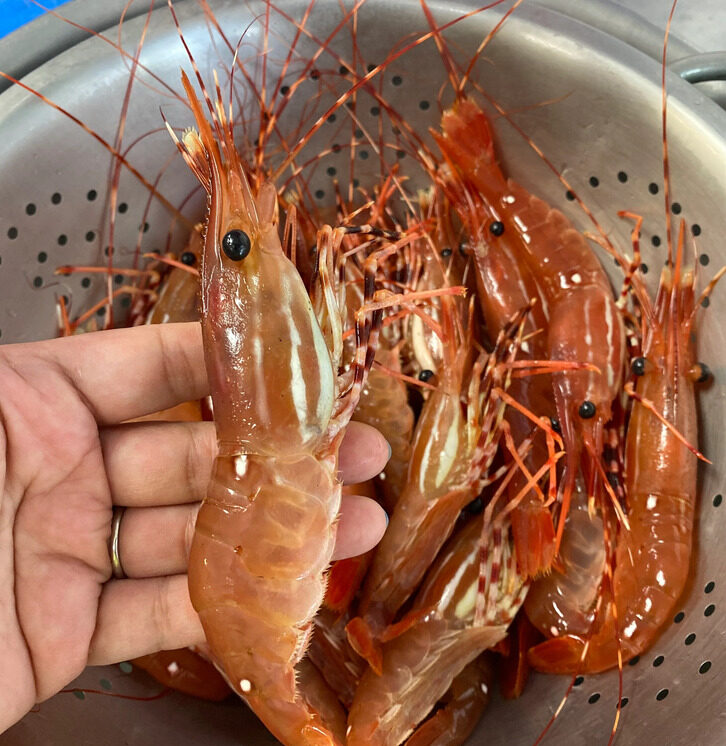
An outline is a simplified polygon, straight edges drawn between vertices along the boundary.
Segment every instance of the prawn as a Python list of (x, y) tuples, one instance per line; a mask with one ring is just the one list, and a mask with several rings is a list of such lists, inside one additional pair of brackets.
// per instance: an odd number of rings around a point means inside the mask
[[(497, 164), (491, 130), (484, 112), (471, 99), (461, 98), (442, 118), (442, 130), (448, 141), (447, 153), (477, 189), (488, 205), (500, 236), (514, 236), (518, 261), (527, 265), (536, 278), (547, 304), (549, 319), (547, 335), (547, 357), (551, 360), (578, 360), (594, 366), (588, 370), (553, 373), (554, 397), (567, 456), (561, 485), (562, 499), (555, 540), (555, 556), (559, 550), (576, 478), (582, 464), (588, 494), (592, 495), (600, 473), (604, 426), (611, 419), (612, 403), (621, 388), (625, 355), (624, 325), (604, 269), (584, 238), (561, 212), (551, 207), (511, 180), (507, 180)], [(609, 485), (604, 484), (613, 501), (618, 502)]]
[[(379, 650), (375, 641), (416, 587), (453, 528), (461, 509), (475, 498), (480, 490), (480, 481), (496, 453), (498, 440), (491, 431), (500, 408), (485, 400), (479, 385), (491, 386), (499, 356), (506, 354), (509, 344), (502, 334), (497, 352), (487, 361), (484, 353), (471, 365), (472, 336), (471, 322), (465, 336), (455, 339), (454, 334), (462, 331), (454, 322), (456, 311), (451, 298), (442, 297), (442, 327), (450, 342), (444, 344), (439, 386), (431, 392), (424, 405), (415, 430), (411, 457), (406, 484), (398, 500), (385, 535), (378, 547), (363, 589), (358, 609), (359, 615), (347, 625), (351, 644), (375, 669), (380, 670)], [(460, 401), (462, 395), (467, 398), (469, 413), (465, 416)]]
[[(640, 281), (632, 285), (643, 314), (642, 355), (632, 363), (638, 384), (626, 383), (626, 390), (634, 399), (625, 445), (625, 482), (630, 530), (620, 526), (616, 543), (610, 602), (606, 604), (604, 614), (593, 636), (570, 634), (549, 640), (531, 649), (528, 658), (536, 669), (551, 673), (598, 672), (612, 668), (646, 650), (672, 612), (686, 585), (692, 548), (693, 525), (697, 491), (697, 427), (695, 383), (703, 378), (703, 367), (696, 362), (694, 340), (696, 305), (694, 268), (684, 269), (685, 222), (681, 222), (675, 259), (670, 251), (653, 304)], [(637, 250), (639, 220), (632, 237)], [(713, 288), (715, 279), (706, 292)]]
[[(512, 234), (502, 235), (502, 223), (494, 217), (485, 200), (467, 183), (466, 174), (478, 168), (483, 155), (463, 166), (455, 145), (447, 134), (432, 133), (451, 167), (438, 167), (434, 177), (443, 183), (467, 230), (469, 251), (472, 256), (481, 308), (488, 332), (496, 337), (516, 310), (536, 300), (525, 321), (523, 332), (527, 338), (520, 353), (520, 359), (545, 359), (547, 355), (546, 333), (548, 328), (547, 305), (533, 274), (525, 263), (520, 260), (512, 242), (518, 239)], [(521, 570), (531, 578), (550, 570), (554, 558), (555, 530), (550, 508), (531, 490), (512, 512), (512, 528)], [(509, 394), (529, 410), (553, 419), (556, 412), (551, 400), (551, 383), (546, 377), (536, 376), (512, 380)], [(534, 432), (534, 424), (514, 409), (508, 409), (507, 418), (517, 442), (522, 442)], [(524, 460), (530, 471), (535, 471), (548, 457), (544, 441), (539, 437)], [(516, 496), (527, 477), (519, 473), (510, 482), (509, 495)]]
[(312, 631), (312, 620), (323, 599), (326, 569), (332, 556), (341, 491), (336, 475), (338, 446), (358, 399), (374, 350), (381, 305), (363, 324), (359, 316), (356, 325), (357, 350), (351, 366), (338, 377), (343, 351), (343, 310), (339, 307), (333, 263), (345, 230), (324, 228), (318, 233), (318, 274), (311, 301), (298, 271), (282, 250), (277, 227), (278, 202), (274, 185), (262, 180), (254, 193), (234, 143), (233, 130), (220, 100), (216, 108), (208, 101), (213, 124), (208, 121), (185, 73), (181, 77), (199, 130), (188, 130), (177, 146), (209, 197), (201, 270), (202, 333), (219, 447), (209, 491), (198, 516), (189, 562), (189, 594), (201, 620), (214, 659), (232, 686), (279, 739), (289, 744), (338, 744), (340, 740), (296, 683), (296, 664), (303, 658)]
[[(505, 637), (509, 625), (524, 599), (528, 585), (518, 572), (514, 547), (509, 538), (508, 521), (491, 532), (484, 586), (480, 574), (481, 548), (484, 514), (471, 520), (451, 541), (429, 571), (408, 615), (414, 622), (409, 624), (407, 618), (388, 630), (382, 653), (381, 675), (371, 668), (365, 673), (357, 690), (349, 716), (348, 745), (353, 746), (365, 745), (392, 746), (401, 743), (446, 692), (459, 672), (483, 651), (493, 646)], [(489, 604), (480, 622), (475, 621), (478, 594), (493, 595), (494, 603)], [(469, 732), (447, 734), (446, 743), (461, 743)]]

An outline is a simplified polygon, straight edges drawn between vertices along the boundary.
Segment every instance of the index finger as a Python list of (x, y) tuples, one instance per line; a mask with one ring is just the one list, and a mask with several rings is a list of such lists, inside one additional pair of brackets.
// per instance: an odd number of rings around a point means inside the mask
[[(32, 354), (56, 364), (85, 398), (100, 425), (113, 424), (166, 409), (186, 401), (201, 398), (209, 394), (204, 358), (200, 323), (190, 322), (172, 324), (152, 325), (90, 333), (32, 344)], [(18, 352), (30, 352), (31, 345), (17, 345)]]

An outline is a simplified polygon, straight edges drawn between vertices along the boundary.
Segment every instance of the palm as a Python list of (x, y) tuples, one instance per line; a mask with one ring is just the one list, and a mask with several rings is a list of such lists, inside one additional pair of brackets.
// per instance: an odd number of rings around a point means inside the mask
[[(101, 664), (200, 642), (204, 635), (188, 597), (185, 571), (187, 550), (197, 506), (208, 480), (215, 447), (213, 428), (209, 423), (116, 423), (205, 395), (206, 383), (198, 324), (181, 324), (89, 335), (79, 338), (0, 349), (0, 445), (4, 445), (5, 464), (0, 456), (0, 646), (4, 675), (0, 680), (0, 733), (37, 703), (61, 689), (88, 664)], [(354, 517), (341, 520), (338, 549), (342, 557), (371, 547), (383, 531), (383, 518), (369, 505), (358, 502), (345, 507)], [(341, 457), (341, 468), (350, 482), (372, 477), (385, 463), (385, 441), (375, 434), (355, 431), (355, 459)], [(120, 553), (130, 579), (112, 580), (108, 545), (113, 504), (128, 506), (123, 518)]]

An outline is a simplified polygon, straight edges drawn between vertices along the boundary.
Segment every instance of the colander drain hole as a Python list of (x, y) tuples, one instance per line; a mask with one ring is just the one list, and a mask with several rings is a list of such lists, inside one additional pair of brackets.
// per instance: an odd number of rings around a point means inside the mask
[(588, 699), (588, 703), (590, 704), (594, 704), (598, 702), (600, 698), (600, 694), (596, 692), (591, 695)]
[(686, 636), (684, 643), (687, 647), (691, 645), (695, 642), (696, 638), (696, 634), (695, 633), (691, 633)]
[(16, 239), (18, 236), (18, 230), (17, 228), (13, 226), (8, 229), (7, 234), (8, 238), (12, 240)]
[(665, 659), (666, 658), (662, 655), (658, 655), (653, 661), (653, 665), (654, 667), (658, 667), (662, 665)]
[(669, 690), (666, 688), (662, 688), (656, 695), (656, 700), (658, 701), (662, 701), (667, 698), (669, 694)]
[(712, 665), (711, 661), (707, 660), (706, 659), (699, 667), (699, 674), (705, 674), (711, 669)]

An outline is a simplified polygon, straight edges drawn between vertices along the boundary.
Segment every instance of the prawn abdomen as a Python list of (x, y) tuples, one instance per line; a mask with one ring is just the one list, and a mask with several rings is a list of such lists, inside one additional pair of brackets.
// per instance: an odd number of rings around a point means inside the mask
[(324, 572), (330, 562), (335, 540), (334, 519), (340, 506), (340, 486), (331, 472), (307, 453), (285, 461), (250, 454), (218, 457), (208, 497), (199, 513), (189, 562), (189, 582), (192, 601), (200, 616), (212, 653), (239, 694), (262, 690), (268, 698), (291, 701), (296, 697), (294, 667), (307, 647), (313, 617), (322, 602), (325, 588)]

